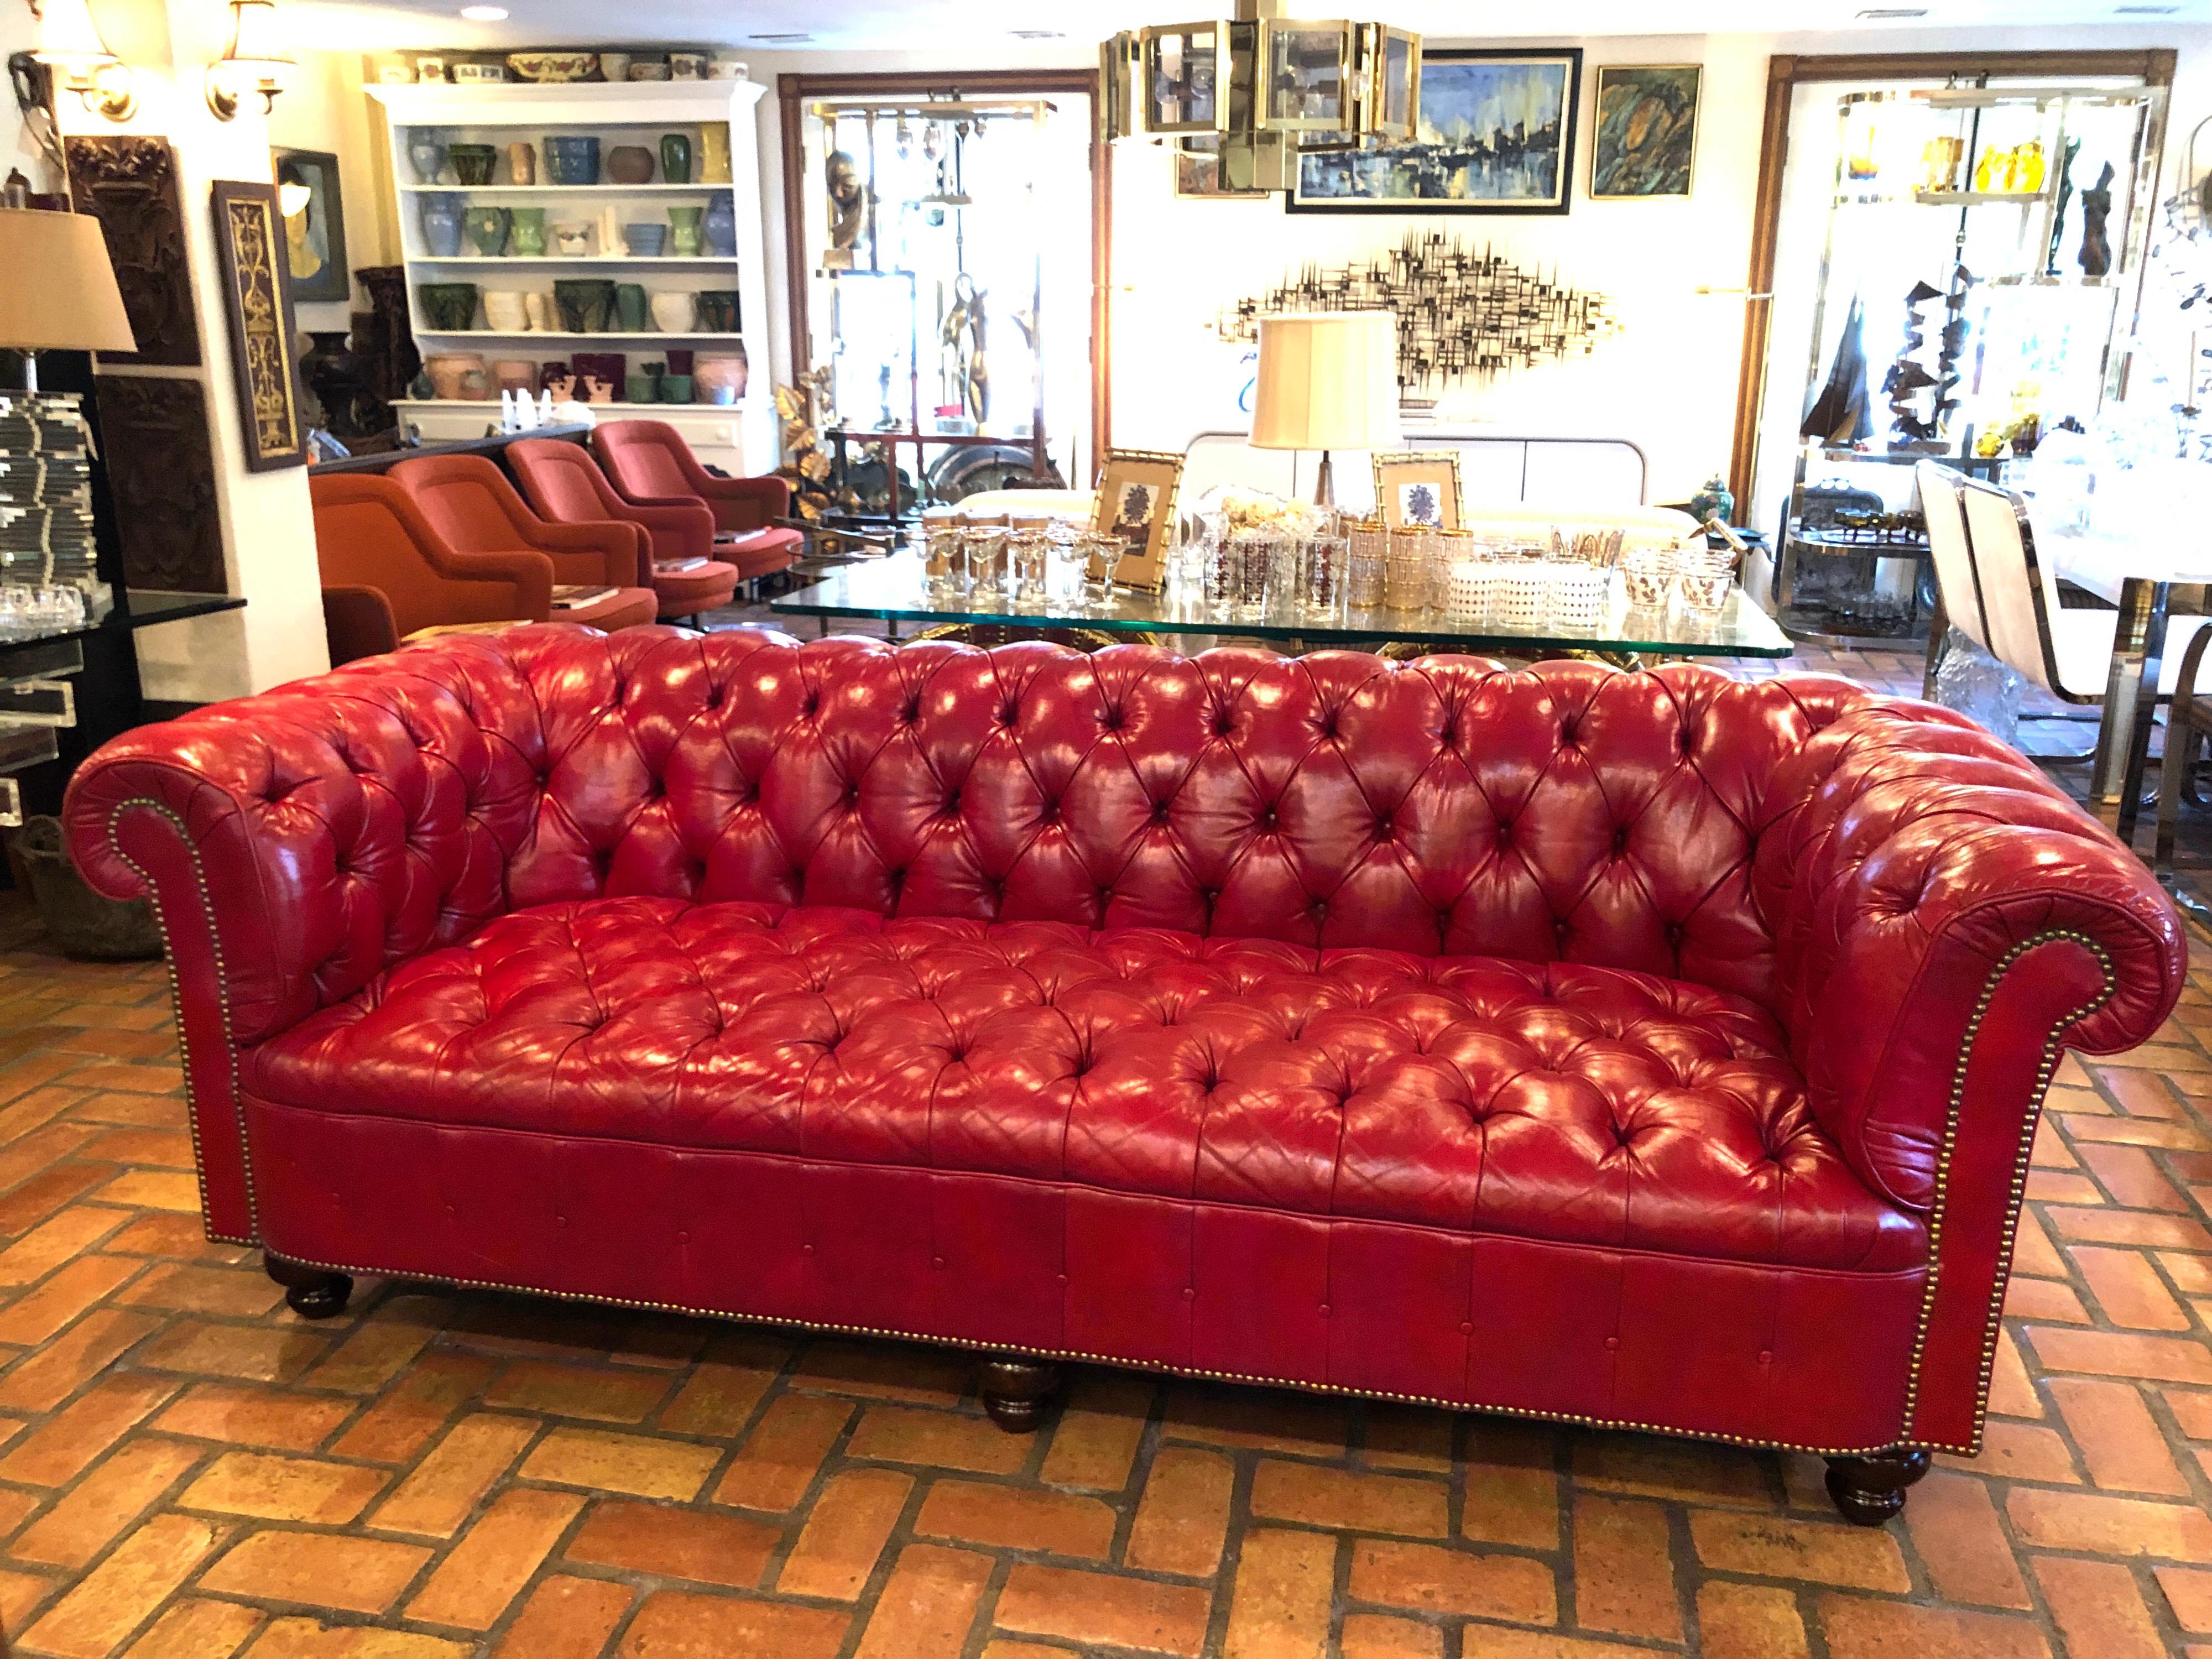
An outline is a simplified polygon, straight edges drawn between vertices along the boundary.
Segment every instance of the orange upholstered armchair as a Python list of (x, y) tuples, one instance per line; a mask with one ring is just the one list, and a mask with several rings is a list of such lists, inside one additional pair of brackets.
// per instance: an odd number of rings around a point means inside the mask
[(463, 454), (421, 458), (396, 465), (389, 476), (408, 493), (425, 517), (457, 550), (474, 552), (515, 550), (535, 551), (550, 561), (556, 587), (606, 588), (612, 592), (594, 602), (557, 609), (556, 618), (611, 630), (655, 621), (659, 600), (645, 580), (649, 568), (645, 532), (629, 524), (550, 525), (532, 514), (496, 465), (481, 455)]
[(503, 622), (544, 622), (549, 616), (552, 568), (543, 556), (525, 550), (462, 554), (450, 546), (399, 485), (374, 475), (309, 474), (330, 653), (334, 665), (391, 650), (408, 634), (432, 626)]
[(703, 504), (713, 515), (717, 532), (715, 553), (736, 564), (749, 580), (790, 567), (804, 546), (800, 532), (773, 523), (789, 511), (790, 485), (775, 474), (750, 478), (724, 478), (705, 471), (677, 428), (663, 422), (629, 420), (602, 423), (592, 431), (592, 446), (610, 482), (625, 501), (640, 507), (684, 503)]
[(663, 506), (633, 506), (617, 494), (586, 448), (578, 443), (534, 438), (508, 444), (502, 456), (530, 506), (545, 520), (563, 525), (628, 523), (646, 534), (652, 562), (649, 575), (662, 619), (690, 617), (696, 623), (700, 612), (731, 603), (742, 574), (737, 565), (715, 558), (714, 519), (705, 506), (695, 502)]

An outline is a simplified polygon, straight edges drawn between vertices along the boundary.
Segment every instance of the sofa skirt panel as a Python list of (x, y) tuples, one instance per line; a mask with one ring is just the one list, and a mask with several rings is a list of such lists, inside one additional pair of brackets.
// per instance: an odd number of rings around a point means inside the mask
[(1108, 1192), (1045, 1182), (337, 1114), (247, 1100), (262, 1239), (274, 1254), (331, 1267), (879, 1334), (1831, 1451), (1871, 1451), (1899, 1443), (1925, 1284), (1923, 1270), (1861, 1273), (1683, 1257)]

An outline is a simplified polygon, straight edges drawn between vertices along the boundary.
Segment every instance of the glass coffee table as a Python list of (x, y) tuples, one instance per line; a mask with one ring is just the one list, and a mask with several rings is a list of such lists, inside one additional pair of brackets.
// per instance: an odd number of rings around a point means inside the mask
[(1733, 656), (1783, 659), (1793, 654), (1793, 642), (1738, 586), (1717, 615), (1693, 615), (1677, 605), (1663, 610), (1632, 609), (1618, 591), (1598, 622), (1589, 628), (1464, 629), (1432, 612), (1280, 605), (1259, 617), (1229, 616), (1206, 603), (1194, 585), (1173, 585), (1158, 594), (1120, 587), (1109, 602), (1089, 588), (1080, 600), (1018, 606), (999, 594), (972, 593), (956, 599), (931, 594), (918, 553), (910, 550), (834, 569), (816, 582), (770, 601), (768, 608), (777, 616), (817, 617), (824, 633), (831, 618), (881, 620), (896, 640), (902, 629), (958, 624), (1044, 629), (1080, 629), (1158, 641), (1167, 635), (1209, 635), (1265, 641), (1294, 653), (1328, 646), (1373, 650), (1388, 642), (1449, 647), (1475, 654), (1498, 651), (1594, 654), (1632, 666), (1644, 658)]

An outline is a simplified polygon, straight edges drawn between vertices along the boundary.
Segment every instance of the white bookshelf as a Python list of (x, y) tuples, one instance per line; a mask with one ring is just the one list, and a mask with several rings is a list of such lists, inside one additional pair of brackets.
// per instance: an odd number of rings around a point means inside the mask
[[(457, 349), (481, 353), (488, 368), (502, 360), (552, 361), (596, 349), (624, 354), (630, 372), (675, 349), (721, 356), (742, 348), (750, 362), (746, 397), (736, 405), (605, 404), (600, 416), (665, 419), (684, 433), (701, 458), (740, 477), (772, 471), (778, 460), (766, 324), (768, 300), (755, 110), (765, 88), (748, 80), (688, 82), (370, 86), (385, 114), (414, 336), (423, 355)], [(484, 291), (543, 292), (569, 276), (635, 283), (651, 293), (734, 289), (740, 297), (737, 332), (696, 332), (438, 330), (429, 327), (418, 292), (423, 283), (471, 282)], [(579, 256), (480, 255), (465, 235), (460, 253), (430, 255), (419, 217), (422, 198), (432, 194), (459, 197), (465, 204), (544, 207), (549, 228), (569, 218), (597, 224), (611, 206), (624, 222), (664, 222), (670, 205), (707, 207), (719, 195), (733, 198), (736, 256), (632, 256), (620, 251)], [(410, 142), (422, 129), (444, 143), (489, 143), (500, 152), (492, 185), (420, 181), (409, 158)], [(404, 398), (396, 408), (428, 441), (478, 436), (499, 417), (496, 395), (487, 402)], [(703, 130), (712, 125), (728, 131), (732, 175), (730, 182), (671, 184), (658, 177), (660, 137), (678, 131), (690, 138), (694, 180), (704, 164)], [(592, 136), (600, 140), (602, 183), (580, 186), (544, 183), (547, 136)], [(608, 151), (627, 143), (653, 152), (657, 177), (647, 184), (625, 185), (604, 180)], [(511, 183), (507, 147), (526, 141), (538, 150), (538, 183)]]

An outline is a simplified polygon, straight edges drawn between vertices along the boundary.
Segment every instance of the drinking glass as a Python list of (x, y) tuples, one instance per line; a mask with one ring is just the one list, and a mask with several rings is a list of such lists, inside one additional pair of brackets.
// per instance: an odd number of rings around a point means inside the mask
[(1228, 538), (1233, 548), (1236, 585), (1231, 599), (1231, 614), (1239, 620), (1259, 620), (1267, 614), (1272, 596), (1271, 585), (1278, 574), (1279, 557), (1289, 541), (1286, 532), (1269, 526), (1233, 531)]
[(1436, 532), (1425, 526), (1409, 526), (1390, 531), (1385, 574), (1385, 604), (1393, 610), (1419, 611), (1425, 606), (1429, 597), (1429, 568)]
[(1639, 610), (1661, 609), (1667, 605), (1676, 577), (1676, 563), (1673, 549), (1662, 545), (1647, 544), (1635, 548), (1625, 555), (1620, 565), (1630, 606)]
[(962, 551), (967, 572), (969, 591), (982, 599), (1002, 595), (1006, 579), (1008, 526), (1005, 514), (968, 513), (961, 516)]
[(1428, 577), (1425, 603), (1429, 610), (1440, 616), (1449, 611), (1453, 568), (1472, 558), (1476, 540), (1471, 531), (1438, 531), (1431, 532), (1431, 547), (1427, 563)]
[(1330, 532), (1310, 536), (1304, 544), (1298, 593), (1303, 605), (1314, 611), (1334, 612), (1345, 598), (1348, 544), (1346, 537)]
[(1050, 517), (1046, 514), (1019, 513), (1008, 515), (1007, 551), (1017, 605), (1024, 610), (1042, 611), (1049, 598), (1048, 583), (1050, 548)]
[(963, 553), (963, 538), (959, 508), (951, 506), (938, 506), (924, 509), (921, 515), (921, 532), (925, 576), (933, 596), (946, 598), (957, 597), (966, 586), (967, 570)]
[(1470, 631), (1479, 630), (1488, 622), (1495, 586), (1504, 574), (1506, 567), (1485, 551), (1454, 565), (1450, 572), (1447, 612), (1454, 625)]
[(1685, 549), (1677, 579), (1678, 591), (1686, 611), (1704, 616), (1716, 615), (1723, 609), (1735, 580), (1735, 562), (1732, 550), (1716, 551), (1698, 546)]
[(1510, 631), (1534, 632), (1540, 628), (1547, 618), (1553, 575), (1558, 566), (1549, 559), (1521, 559), (1502, 565), (1503, 578), (1495, 581), (1491, 595), (1490, 618), (1492, 626)]
[(1577, 561), (1553, 567), (1550, 596), (1551, 625), (1562, 629), (1583, 629), (1595, 628), (1601, 617), (1604, 600), (1609, 588), (1609, 570), (1595, 564)]
[(1381, 606), (1386, 593), (1387, 532), (1378, 520), (1363, 520), (1352, 526), (1347, 538), (1346, 584), (1348, 603), (1352, 609), (1365, 610)]
[(1110, 606), (1116, 596), (1115, 579), (1121, 564), (1128, 551), (1128, 543), (1121, 536), (1087, 530), (1078, 536), (1073, 548), (1086, 578), (1099, 584), (1101, 600)]

